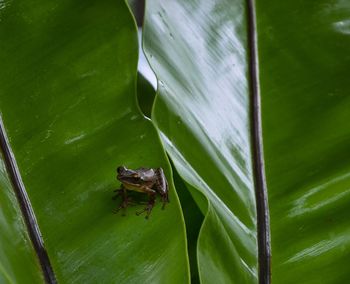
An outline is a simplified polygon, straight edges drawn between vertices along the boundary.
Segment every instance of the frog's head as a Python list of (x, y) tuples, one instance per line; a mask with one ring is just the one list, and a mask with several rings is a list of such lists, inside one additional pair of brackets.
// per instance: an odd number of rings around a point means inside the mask
[(139, 173), (133, 170), (128, 169), (124, 166), (121, 166), (117, 168), (117, 179), (122, 182), (126, 182), (128, 183), (135, 184), (139, 182), (140, 181), (140, 177)]

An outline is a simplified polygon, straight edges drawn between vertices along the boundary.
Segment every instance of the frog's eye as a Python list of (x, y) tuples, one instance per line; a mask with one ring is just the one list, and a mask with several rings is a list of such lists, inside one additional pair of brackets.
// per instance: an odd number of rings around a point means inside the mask
[(140, 176), (136, 173), (133, 173), (132, 176), (134, 178), (138, 178)]
[(119, 174), (125, 171), (125, 167), (123, 166), (119, 166), (117, 169), (117, 171)]

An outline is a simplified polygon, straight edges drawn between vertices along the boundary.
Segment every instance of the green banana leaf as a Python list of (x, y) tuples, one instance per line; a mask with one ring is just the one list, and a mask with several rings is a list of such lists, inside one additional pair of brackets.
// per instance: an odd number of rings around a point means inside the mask
[[(350, 1), (258, 1), (248, 8), (246, 1), (204, 1), (172, 1), (148, 0), (146, 10), (144, 36), (144, 48), (150, 63), (158, 79), (158, 92), (152, 117), (160, 131), (166, 149), (180, 175), (190, 186), (188, 187), (205, 216), (204, 222), (199, 235), (197, 251), (200, 280), (204, 283), (265, 283), (263, 278), (258, 279), (257, 215), (254, 189), (253, 165), (259, 158), (250, 150), (263, 140), (270, 216), (272, 263), (271, 269), (272, 281), (276, 283), (347, 283), (350, 278), (348, 266), (350, 262), (350, 222), (348, 217), (350, 156), (347, 152), (350, 144), (350, 88), (348, 83), (350, 60)], [(250, 82), (262, 82), (257, 88), (261, 93), (262, 134), (259, 141), (252, 139), (251, 133), (257, 126), (250, 112), (252, 108)], [(260, 76), (254, 78), (249, 70), (255, 58)], [(248, 49), (254, 45), (253, 37), (257, 35), (257, 56)], [(251, 11), (256, 13), (256, 30), (252, 24)], [(207, 198), (208, 207), (198, 195), (198, 191)], [(269, 277), (269, 270), (259, 272)], [(269, 242), (258, 250), (268, 249)]]
[[(129, 10), (124, 2), (108, 0), (98, 1), (15, 1), (1, 3), (0, 18), (0, 61), (2, 65), (0, 76), (0, 111), (11, 148), (40, 229), (56, 279), (60, 283), (187, 283), (189, 276), (189, 270), (184, 222), (178, 199), (173, 186), (171, 169), (161, 145), (159, 137), (151, 122), (142, 115), (136, 103), (136, 84), (138, 51), (136, 26)], [(157, 202), (149, 220), (134, 214), (145, 205), (128, 208), (126, 217), (111, 212), (120, 202), (112, 200), (113, 190), (121, 185), (116, 179), (116, 168), (121, 164), (131, 168), (144, 167), (163, 167), (170, 186), (170, 203), (163, 211)], [(23, 223), (14, 233), (1, 224), (1, 229), (11, 236), (17, 233), (16, 250), (22, 250), (25, 256), (23, 260), (4, 265), (1, 258), (0, 279), (11, 277), (16, 271), (15, 283), (39, 283), (34, 264), (26, 266), (32, 253), (28, 243), (23, 238)], [(1, 257), (14, 246), (9, 243), (1, 243)], [(2, 212), (9, 222), (14, 212)], [(1, 189), (9, 190), (8, 181)], [(2, 175), (7, 176), (3, 169)]]
[[(188, 283), (191, 279), (193, 283), (265, 283), (261, 276), (270, 274), (259, 264), (258, 229), (259, 213), (270, 214), (272, 281), (278, 283), (345, 283), (349, 280), (350, 238), (348, 211), (350, 175), (350, 157), (347, 153), (350, 142), (350, 106), (348, 76), (350, 41), (350, 4), (347, 0), (293, 1), (256, 1), (256, 5), (248, 6), (246, 1), (232, 0), (148, 1), (145, 20), (144, 45), (150, 63), (158, 78), (158, 94), (153, 108), (152, 119), (161, 135), (142, 114), (136, 102), (137, 30), (129, 10), (123, 1), (14, 1), (0, 3), (0, 112), (13, 154), (12, 159), (16, 164), (35, 214), (55, 277), (59, 283)], [(0, 283), (43, 283), (43, 275), (15, 196), (14, 186), (10, 181), (12, 175), (0, 156)], [(126, 217), (111, 212), (120, 204), (110, 198), (120, 185), (115, 178), (115, 168), (123, 164), (131, 168), (145, 166), (162, 167), (169, 182), (171, 203), (162, 211), (157, 203), (149, 220), (134, 215), (143, 205), (128, 208)], [(257, 213), (255, 166), (258, 158), (252, 150), (260, 141), (255, 138), (263, 140), (269, 211)], [(260, 137), (251, 137), (256, 125), (251, 112), (253, 108), (251, 83), (256, 81), (261, 97), (262, 133)], [(149, 116), (152, 90), (141, 77), (138, 83), (138, 101)], [(174, 189), (171, 168), (163, 149), (164, 145), (180, 176), (174, 175), (183, 210)], [(251, 52), (253, 35), (258, 36), (257, 55)], [(257, 79), (251, 71), (253, 60), (259, 61)], [(252, 26), (251, 9), (256, 11), (256, 29)], [(186, 222), (187, 240), (183, 212)]]

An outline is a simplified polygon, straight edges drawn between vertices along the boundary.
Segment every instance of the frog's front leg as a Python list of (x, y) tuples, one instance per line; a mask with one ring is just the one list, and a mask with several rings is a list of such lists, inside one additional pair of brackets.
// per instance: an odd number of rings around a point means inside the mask
[(125, 212), (127, 207), (131, 204), (132, 204), (131, 198), (127, 196), (127, 192), (126, 188), (122, 185), (121, 184), (121, 188), (114, 191), (117, 192), (119, 192), (112, 198), (115, 199), (120, 196), (122, 196), (122, 201), (120, 205), (116, 208), (113, 211), (114, 215), (122, 209), (123, 210), (123, 214), (121, 215), (125, 216)]
[(149, 198), (147, 205), (143, 210), (136, 212), (136, 216), (137, 214), (138, 216), (146, 212), (146, 217), (144, 218), (148, 219), (155, 204), (156, 195), (156, 191), (150, 188), (144, 189), (148, 194)]
[(116, 189), (112, 192), (117, 192), (116, 195), (111, 198), (114, 200), (115, 200), (120, 196), (122, 196), (123, 200), (126, 196), (127, 198), (127, 194), (126, 190), (127, 191), (123, 184), (120, 187), (120, 189)]

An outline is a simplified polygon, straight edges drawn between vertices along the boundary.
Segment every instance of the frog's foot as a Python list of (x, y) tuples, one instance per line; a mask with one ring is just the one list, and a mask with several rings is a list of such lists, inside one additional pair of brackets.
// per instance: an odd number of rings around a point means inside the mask
[(123, 211), (122, 216), (125, 216), (126, 214), (126, 208), (129, 206), (133, 206), (135, 204), (130, 197), (126, 197), (118, 207), (113, 210), (114, 215), (115, 214), (119, 212), (121, 210)]
[(137, 217), (138, 216), (146, 212), (146, 214), (145, 218), (148, 219), (154, 206), (155, 202), (155, 200), (153, 199), (151, 200), (149, 200), (148, 204), (143, 210), (136, 212)]

